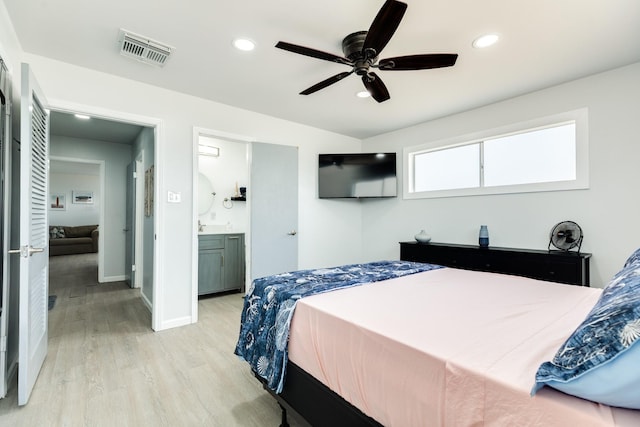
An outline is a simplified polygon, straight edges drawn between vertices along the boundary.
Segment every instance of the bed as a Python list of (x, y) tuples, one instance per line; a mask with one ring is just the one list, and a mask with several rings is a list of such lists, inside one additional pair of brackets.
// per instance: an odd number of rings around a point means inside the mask
[[(615, 368), (618, 360), (628, 359), (622, 368), (633, 389), (638, 382), (637, 356), (633, 354), (635, 337), (611, 357), (602, 355), (601, 349), (596, 349), (598, 364), (591, 358), (586, 362), (596, 365), (571, 373), (565, 365), (562, 372), (552, 372), (559, 357), (566, 357), (573, 337), (596, 324), (590, 316), (595, 312), (602, 319), (602, 307), (620, 302), (620, 289), (633, 304), (625, 313), (640, 316), (637, 301), (627, 295), (640, 294), (640, 262), (632, 256), (604, 292), (600, 289), (564, 285), (521, 277), (449, 268), (431, 268), (395, 277), (344, 286), (339, 290), (297, 298), (295, 308), (289, 314), (288, 346), (283, 363), (284, 378), (280, 389), (254, 369), (256, 375), (285, 408), (292, 408), (314, 425), (457, 426), (492, 426), (640, 426), (640, 411), (633, 409), (593, 402), (599, 397), (579, 398), (581, 392), (562, 388), (591, 380), (581, 387), (598, 389), (619, 371), (607, 371), (604, 378), (592, 378), (592, 371)], [(617, 327), (611, 321), (596, 333)], [(247, 343), (241, 333), (238, 348)], [(249, 309), (250, 293), (245, 301), (245, 312)]]

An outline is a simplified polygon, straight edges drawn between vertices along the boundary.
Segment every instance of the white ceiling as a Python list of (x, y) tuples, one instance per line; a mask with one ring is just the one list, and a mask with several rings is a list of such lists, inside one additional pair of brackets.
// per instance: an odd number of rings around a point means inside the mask
[[(273, 47), (280, 40), (340, 55), (342, 39), (349, 33), (367, 29), (382, 5), (382, 0), (327, 0), (321, 1), (281, 0), (225, 1), (115, 0), (96, 2), (81, 0), (1, 0), (5, 3), (24, 51), (273, 116), (359, 138), (365, 138), (639, 61), (640, 57), (640, 0), (545, 0), (529, 1), (497, 0), (458, 0), (408, 1), (408, 9), (400, 26), (379, 58), (422, 53), (459, 53), (458, 63), (452, 68), (417, 71), (376, 71), (390, 91), (391, 99), (380, 104), (371, 99), (359, 99), (353, 95), (362, 89), (362, 82), (355, 74), (313, 95), (301, 96), (298, 92), (337, 73), (349, 70), (346, 66), (294, 54)], [(117, 39), (120, 27), (176, 47), (164, 68), (155, 68), (120, 55)], [(488, 32), (501, 34), (498, 45), (482, 50), (473, 49), (471, 43), (475, 37)], [(250, 53), (236, 51), (231, 41), (238, 36), (249, 37), (257, 43), (257, 49)]]
[(95, 140), (99, 141), (132, 145), (143, 128), (142, 126), (102, 119), (93, 117), (87, 120), (78, 118), (73, 114), (61, 112), (51, 111), (50, 134), (53, 135)]

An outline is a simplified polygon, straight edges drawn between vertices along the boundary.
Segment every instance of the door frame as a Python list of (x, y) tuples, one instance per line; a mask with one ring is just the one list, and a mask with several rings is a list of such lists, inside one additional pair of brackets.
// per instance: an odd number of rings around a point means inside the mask
[[(144, 284), (143, 277), (143, 241), (144, 237), (143, 228), (144, 188), (144, 174), (143, 169), (144, 149), (142, 149), (135, 158), (127, 166), (126, 192), (127, 198), (125, 205), (125, 242), (125, 280), (131, 288), (142, 288)], [(131, 251), (131, 257), (128, 256), (128, 251)], [(144, 289), (140, 291), (144, 293)]]
[(49, 100), (49, 107), (54, 110), (71, 114), (85, 114), (95, 117), (140, 125), (154, 129), (154, 193), (153, 197), (154, 203), (153, 209), (154, 215), (154, 233), (155, 237), (153, 251), (154, 264), (153, 271), (153, 285), (151, 328), (156, 331), (163, 329), (164, 313), (163, 305), (161, 303), (164, 299), (164, 283), (160, 268), (164, 263), (164, 242), (159, 231), (159, 225), (163, 223), (165, 214), (164, 205), (160, 201), (161, 188), (164, 188), (163, 181), (162, 167), (164, 156), (164, 148), (166, 144), (166, 136), (164, 120), (148, 116), (139, 115), (90, 105), (76, 103), (60, 100)]
[[(98, 165), (99, 171), (100, 194), (103, 201), (106, 187), (105, 164), (105, 160), (94, 160), (79, 158), (56, 156), (49, 155), (49, 161), (60, 161)], [(102, 283), (105, 281), (104, 270), (104, 239), (100, 238), (98, 240), (98, 282)], [(100, 207), (98, 229), (102, 231), (105, 217), (105, 204), (101, 202)]]
[[(4, 398), (7, 393), (9, 382), (12, 376), (9, 371), (15, 367), (13, 360), (9, 360), (8, 344), (11, 291), (11, 282), (9, 281), (10, 259), (8, 252), (10, 248), (11, 226), (12, 167), (11, 162), (13, 144), (11, 111), (12, 107), (12, 81), (2, 57), (0, 54), (0, 92), (5, 99), (5, 108), (4, 117), (0, 106), (0, 122), (5, 121), (4, 134), (0, 135), (0, 163), (0, 171), (4, 178), (0, 182), (0, 196), (3, 200), (0, 204), (0, 226), (2, 230), (0, 234), (0, 244), (2, 248), (2, 256), (0, 261), (2, 264), (0, 278), (1, 282), (0, 289), (0, 345), (4, 342), (3, 348), (0, 348), (0, 398)], [(0, 133), (4, 129), (0, 125)]]
[[(198, 207), (199, 157), (199, 137), (204, 136), (234, 142), (250, 144), (258, 140), (254, 137), (226, 132), (202, 127), (193, 127), (192, 168), (193, 171), (192, 182), (193, 195), (192, 200), (193, 204), (192, 209), (192, 309), (192, 315), (191, 322), (195, 324), (198, 320), (198, 216)], [(247, 228), (245, 231), (246, 274), (250, 277), (250, 268), (251, 264), (250, 253), (251, 235), (250, 224), (247, 224)], [(251, 208), (249, 199), (246, 204), (250, 213)], [(251, 188), (250, 175), (249, 178), (248, 187)], [(250, 160), (248, 157), (247, 163), (249, 166)]]
[(141, 151), (134, 161), (137, 176), (134, 194), (135, 213), (134, 220), (134, 227), (135, 233), (134, 238), (135, 246), (133, 263), (136, 267), (135, 281), (132, 283), (134, 288), (140, 288), (142, 293), (144, 287), (143, 274), (144, 274), (143, 255), (144, 248), (143, 241), (144, 200), (144, 189), (143, 168), (144, 150)]

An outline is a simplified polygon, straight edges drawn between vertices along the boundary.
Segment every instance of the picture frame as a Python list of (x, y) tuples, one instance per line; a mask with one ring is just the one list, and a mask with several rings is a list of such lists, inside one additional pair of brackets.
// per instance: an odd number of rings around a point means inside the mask
[(52, 193), (50, 196), (50, 205), (49, 203), (50, 210), (61, 211), (67, 210), (66, 209), (66, 195), (62, 193)]
[(154, 194), (154, 165), (151, 165), (145, 172), (145, 191), (144, 208), (145, 216), (149, 217), (153, 216)]
[(93, 204), (93, 192), (91, 191), (84, 191), (74, 190), (72, 193), (72, 202), (75, 204)]

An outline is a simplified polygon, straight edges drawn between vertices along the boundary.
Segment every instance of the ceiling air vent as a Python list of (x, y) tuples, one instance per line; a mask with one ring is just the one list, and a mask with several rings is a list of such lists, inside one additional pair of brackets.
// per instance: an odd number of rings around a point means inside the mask
[(172, 47), (143, 36), (121, 29), (119, 39), (121, 48), (120, 52), (122, 55), (136, 59), (142, 62), (161, 67), (165, 65), (173, 49)]

